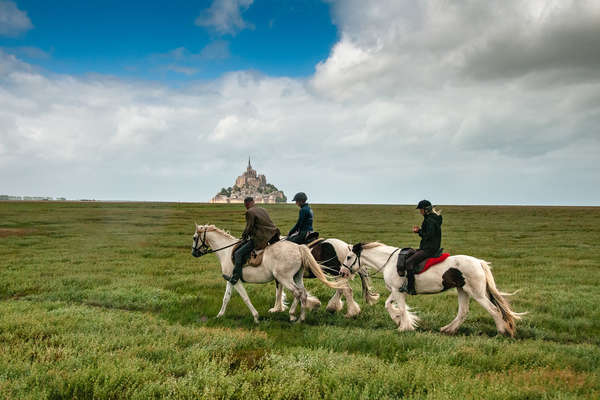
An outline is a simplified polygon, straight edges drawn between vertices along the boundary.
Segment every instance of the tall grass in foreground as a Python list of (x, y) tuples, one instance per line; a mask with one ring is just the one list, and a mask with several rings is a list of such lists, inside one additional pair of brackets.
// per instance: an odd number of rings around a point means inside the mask
[[(372, 280), (383, 298), (373, 307), (359, 300), (363, 313), (351, 321), (322, 309), (309, 313), (305, 325), (289, 324), (287, 314), (268, 314), (274, 300), (274, 285), (246, 285), (251, 298), (262, 317), (257, 326), (239, 296), (234, 295), (224, 319), (215, 320), (225, 287), (215, 255), (195, 259), (190, 256), (194, 223), (213, 223), (239, 236), (243, 228), (243, 206), (225, 205), (149, 203), (57, 203), (1, 202), (0, 207), (0, 398), (100, 398), (232, 398), (255, 399), (368, 398), (491, 399), (600, 398), (600, 333), (600, 209), (567, 207), (444, 207), (443, 245), (451, 254), (469, 254), (492, 262), (497, 284), (502, 291), (523, 290), (511, 300), (514, 310), (530, 312), (517, 326), (517, 339), (498, 337), (491, 317), (473, 301), (469, 317), (456, 336), (444, 336), (437, 331), (455, 316), (458, 304), (455, 291), (408, 299), (423, 321), (417, 332), (398, 333), (382, 305), (387, 293), (381, 279)], [(316, 227), (324, 237), (337, 237), (350, 243), (376, 240), (403, 247), (419, 244), (409, 227), (421, 221), (413, 206), (314, 205)], [(283, 232), (295, 222), (298, 208), (291, 205), (265, 206)], [(314, 281), (307, 281), (308, 289), (325, 303), (333, 292)], [(359, 282), (353, 282), (358, 296)]]

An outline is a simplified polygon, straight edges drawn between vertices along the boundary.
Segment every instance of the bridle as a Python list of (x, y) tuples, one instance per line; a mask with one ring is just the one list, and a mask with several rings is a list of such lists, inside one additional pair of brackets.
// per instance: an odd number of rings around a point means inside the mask
[[(194, 244), (192, 253), (195, 257), (199, 257), (226, 249), (235, 245), (241, 242), (240, 240), (231, 244), (218, 249), (213, 249), (215, 250), (210, 249), (210, 245), (206, 241), (206, 234), (207, 230), (203, 230), (203, 235), (201, 236), (197, 231), (197, 235), (194, 240)], [(201, 243), (199, 247), (198, 245), (199, 239), (201, 239)]]
[(344, 263), (341, 265), (346, 268), (351, 272), (349, 273), (353, 273), (352, 267), (358, 262), (359, 267), (358, 270), (360, 270), (361, 266), (360, 255), (360, 251), (357, 255), (355, 252), (355, 257), (356, 255), (354, 262), (349, 266), (348, 266)]

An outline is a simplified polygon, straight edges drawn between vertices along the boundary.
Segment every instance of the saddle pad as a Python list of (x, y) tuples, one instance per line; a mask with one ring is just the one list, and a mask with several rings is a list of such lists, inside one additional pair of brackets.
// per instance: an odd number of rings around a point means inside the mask
[(446, 260), (450, 255), (449, 253), (442, 253), (440, 257), (430, 258), (427, 259), (423, 268), (418, 274), (420, 274), (424, 272), (431, 267)]

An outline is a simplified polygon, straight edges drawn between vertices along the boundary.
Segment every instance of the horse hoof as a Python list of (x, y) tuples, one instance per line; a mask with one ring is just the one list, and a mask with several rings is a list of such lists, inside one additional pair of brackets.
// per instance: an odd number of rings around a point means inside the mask
[(284, 311), (279, 308), (275, 307), (272, 308), (267, 311), (270, 313), (274, 313)]

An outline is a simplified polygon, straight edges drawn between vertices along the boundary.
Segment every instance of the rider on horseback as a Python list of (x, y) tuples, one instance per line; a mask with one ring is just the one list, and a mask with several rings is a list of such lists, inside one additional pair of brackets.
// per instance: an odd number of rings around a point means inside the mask
[(308, 199), (306, 193), (300, 192), (295, 195), (293, 199), (298, 207), (300, 207), (299, 216), (296, 224), (290, 230), (286, 240), (288, 240), (298, 244), (306, 244), (306, 239), (308, 234), (313, 231), (313, 217), (314, 215), (312, 210), (307, 202)]
[(442, 217), (438, 211), (434, 209), (431, 203), (427, 200), (423, 200), (418, 203), (417, 208), (424, 217), (421, 227), (413, 226), (413, 232), (418, 234), (422, 238), (418, 250), (406, 260), (407, 277), (408, 285), (407, 292), (412, 295), (416, 295), (415, 284), (415, 271), (416, 267), (419, 263), (427, 258), (436, 256), (440, 249), (441, 245), (441, 233)]
[(231, 284), (235, 284), (242, 276), (242, 268), (253, 250), (259, 250), (265, 248), (268, 244), (273, 243), (279, 240), (280, 231), (272, 221), (265, 209), (256, 206), (253, 197), (247, 197), (244, 201), (244, 205), (247, 210), (245, 214), (246, 226), (242, 236), (243, 244), (238, 247), (234, 254), (235, 265), (232, 276), (229, 280)]

